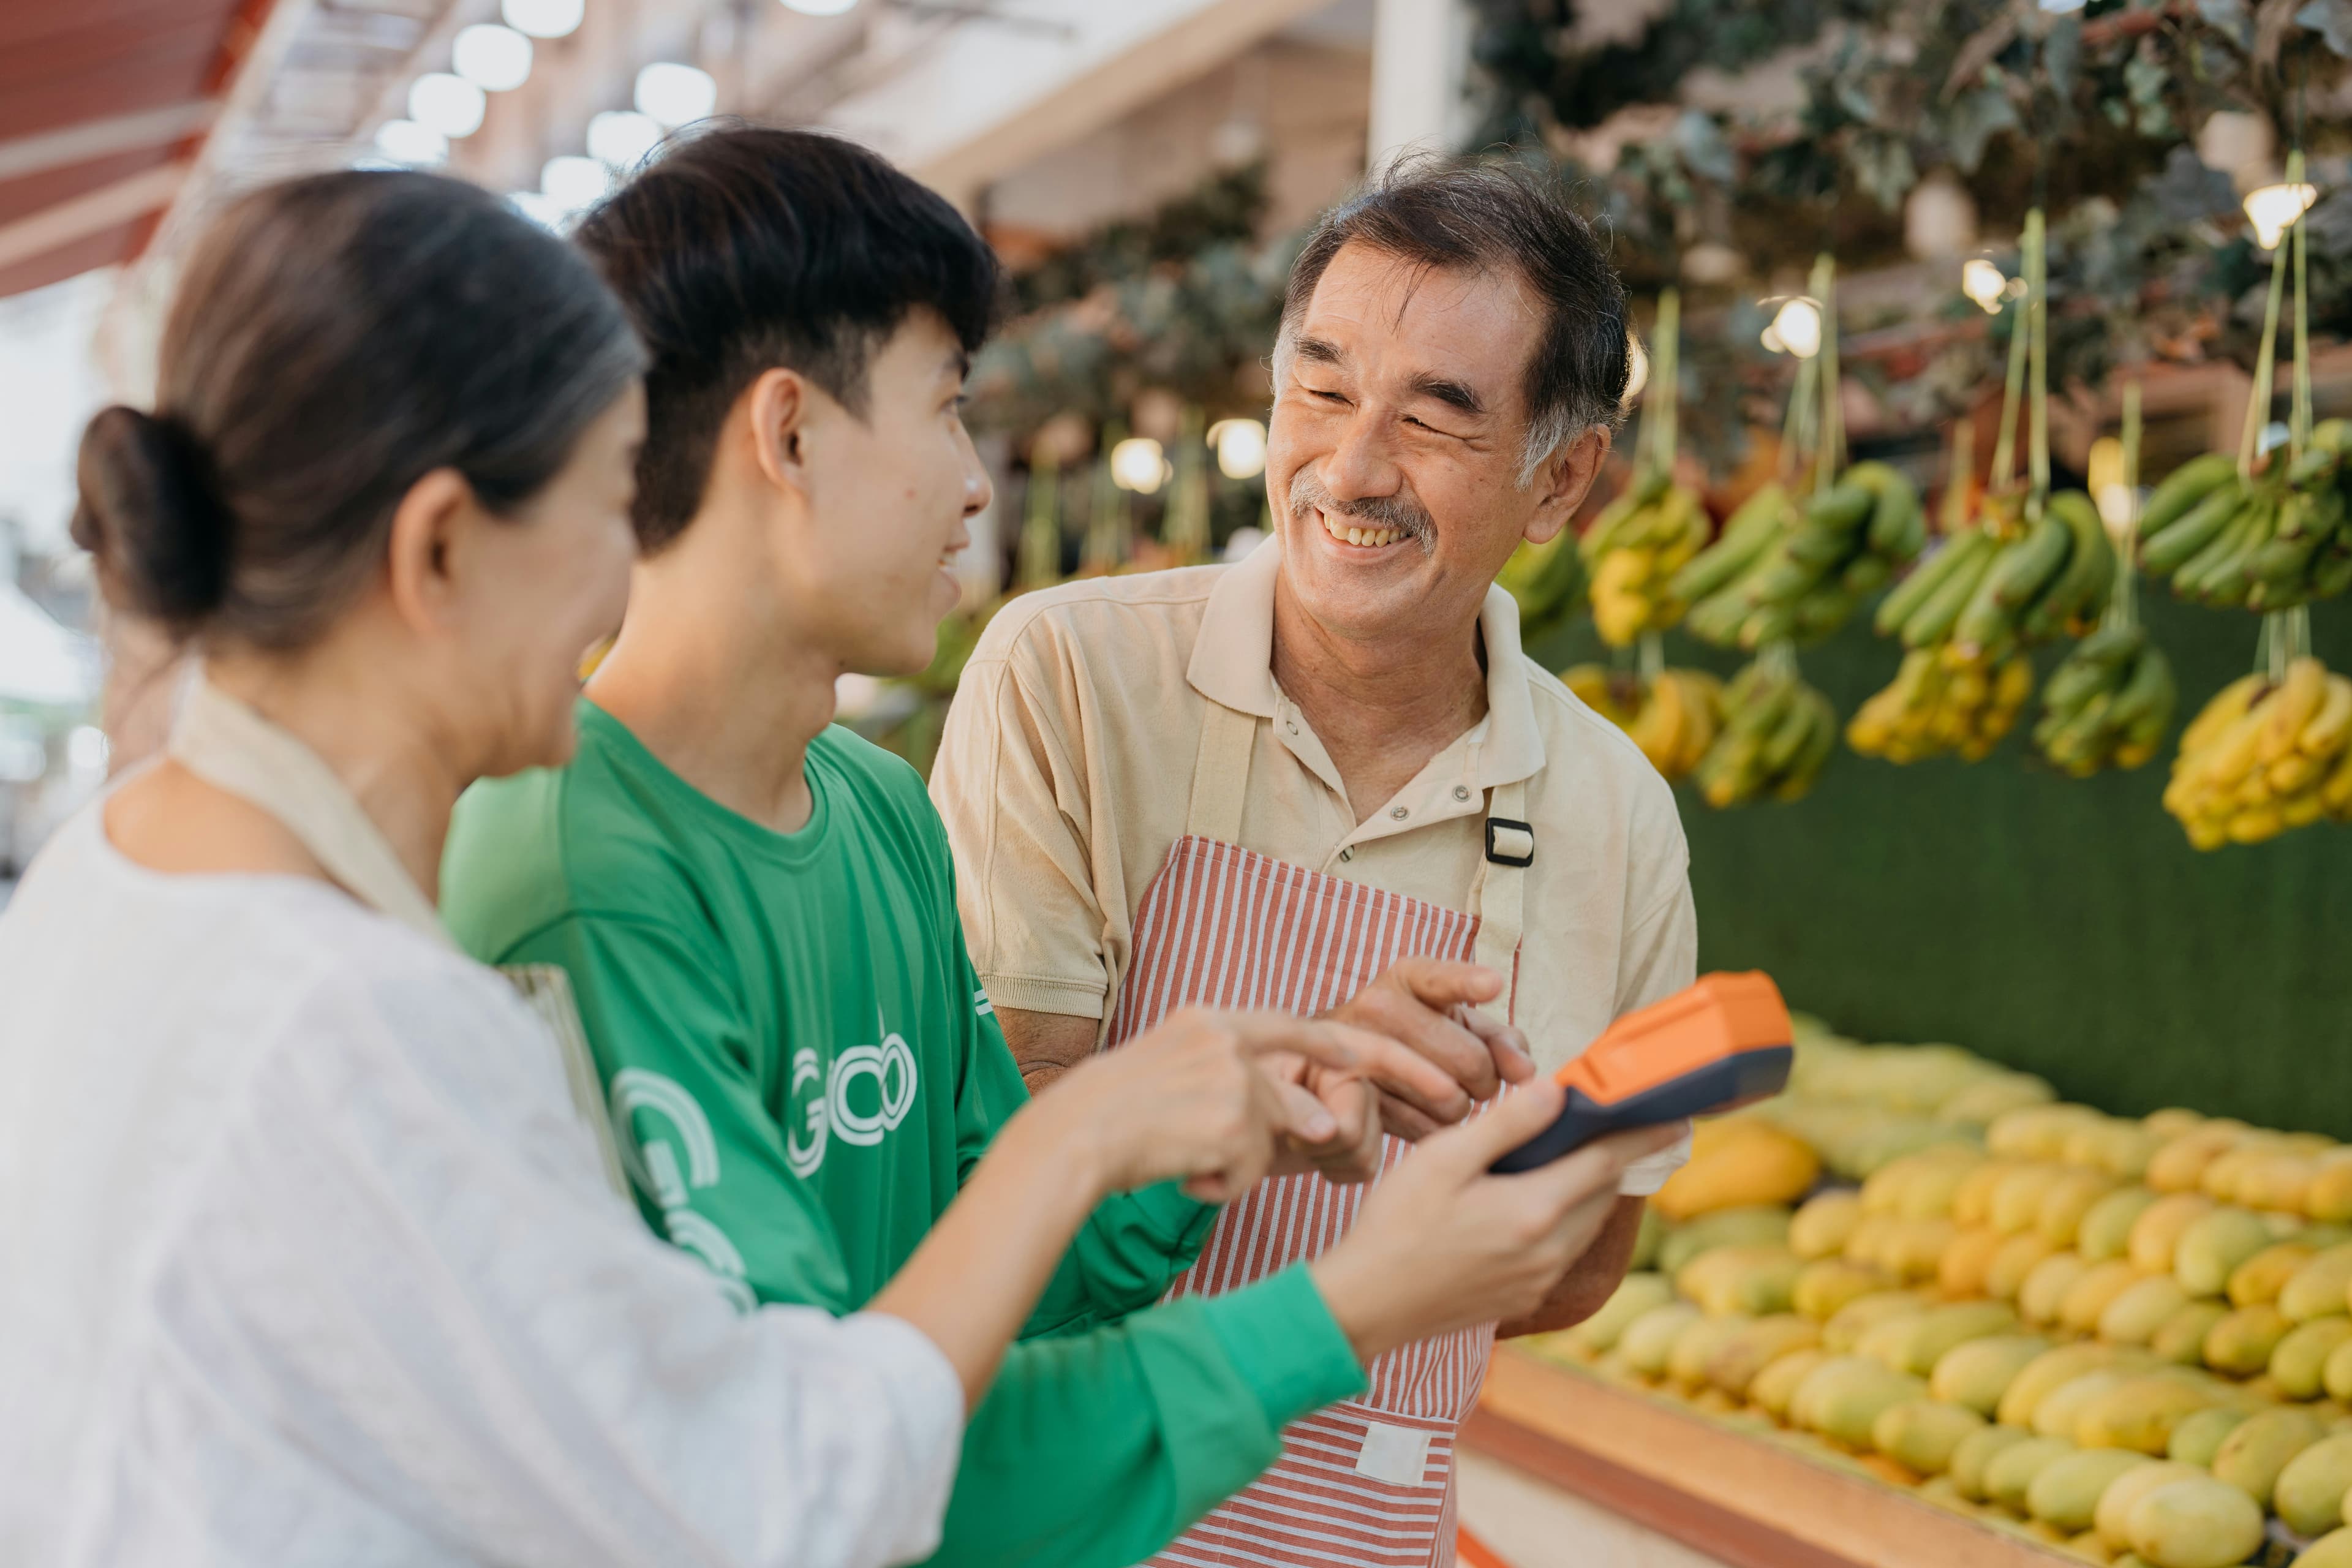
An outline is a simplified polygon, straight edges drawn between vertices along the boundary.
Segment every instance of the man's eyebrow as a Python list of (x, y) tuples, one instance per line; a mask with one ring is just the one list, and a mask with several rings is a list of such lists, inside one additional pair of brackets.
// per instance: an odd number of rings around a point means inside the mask
[(1468, 416), (1484, 416), (1487, 411), (1485, 402), (1472, 387), (1462, 382), (1425, 372), (1412, 378), (1409, 388), (1412, 394), (1443, 403)]
[(1310, 336), (1300, 336), (1293, 343), (1293, 352), (1297, 358), (1319, 363), (1336, 366), (1344, 364), (1344, 357), (1339, 348), (1328, 341)]

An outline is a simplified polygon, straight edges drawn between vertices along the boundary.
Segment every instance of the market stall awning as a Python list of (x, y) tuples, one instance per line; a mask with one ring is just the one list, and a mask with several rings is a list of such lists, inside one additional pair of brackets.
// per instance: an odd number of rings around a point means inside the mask
[(0, 297), (133, 257), (146, 243), (212, 121), (236, 66), (250, 48), (274, 0), (16, 0), (0, 9)]

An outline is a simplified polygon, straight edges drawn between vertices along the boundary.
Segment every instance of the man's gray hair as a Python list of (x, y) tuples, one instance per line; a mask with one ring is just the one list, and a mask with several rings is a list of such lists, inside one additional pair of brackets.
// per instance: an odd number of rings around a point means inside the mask
[(1289, 274), (1273, 367), (1277, 385), (1288, 376), (1297, 331), (1324, 270), (1351, 241), (1423, 267), (1473, 270), (1506, 268), (1518, 275), (1545, 309), (1545, 321), (1523, 374), (1527, 425), (1518, 480), (1524, 488), (1559, 447), (1588, 430), (1615, 426), (1631, 370), (1625, 291), (1591, 228), (1557, 180), (1517, 162), (1416, 154), (1399, 159), (1371, 176), (1362, 188), (1324, 216), (1310, 233)]

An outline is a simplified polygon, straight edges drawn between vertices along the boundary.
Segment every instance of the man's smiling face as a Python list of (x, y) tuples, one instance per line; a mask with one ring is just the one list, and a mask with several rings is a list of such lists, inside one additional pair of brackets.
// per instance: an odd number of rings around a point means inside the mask
[(1523, 388), (1529, 357), (1543, 334), (1544, 314), (1535, 296), (1514, 273), (1428, 268), (1354, 241), (1342, 247), (1325, 269), (1279, 353), (1266, 473), (1270, 508), (1283, 542), (1285, 581), (1300, 605), (1333, 634), (1360, 639), (1394, 634), (1421, 624), (1467, 624), (1503, 563), (1522, 539), (1548, 540), (1568, 522), (1584, 486), (1563, 506), (1548, 461), (1528, 485), (1520, 479), (1528, 418)]

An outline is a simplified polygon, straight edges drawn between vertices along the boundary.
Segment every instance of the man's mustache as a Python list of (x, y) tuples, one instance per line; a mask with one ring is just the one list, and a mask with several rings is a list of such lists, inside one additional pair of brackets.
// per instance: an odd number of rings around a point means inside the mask
[(1289, 489), (1289, 505), (1295, 516), (1311, 508), (1360, 521), (1370, 527), (1396, 529), (1418, 542), (1426, 552), (1434, 540), (1434, 523), (1426, 510), (1402, 492), (1394, 495), (1365, 497), (1348, 501), (1339, 500), (1322, 485), (1311, 467), (1302, 467), (1295, 475)]

